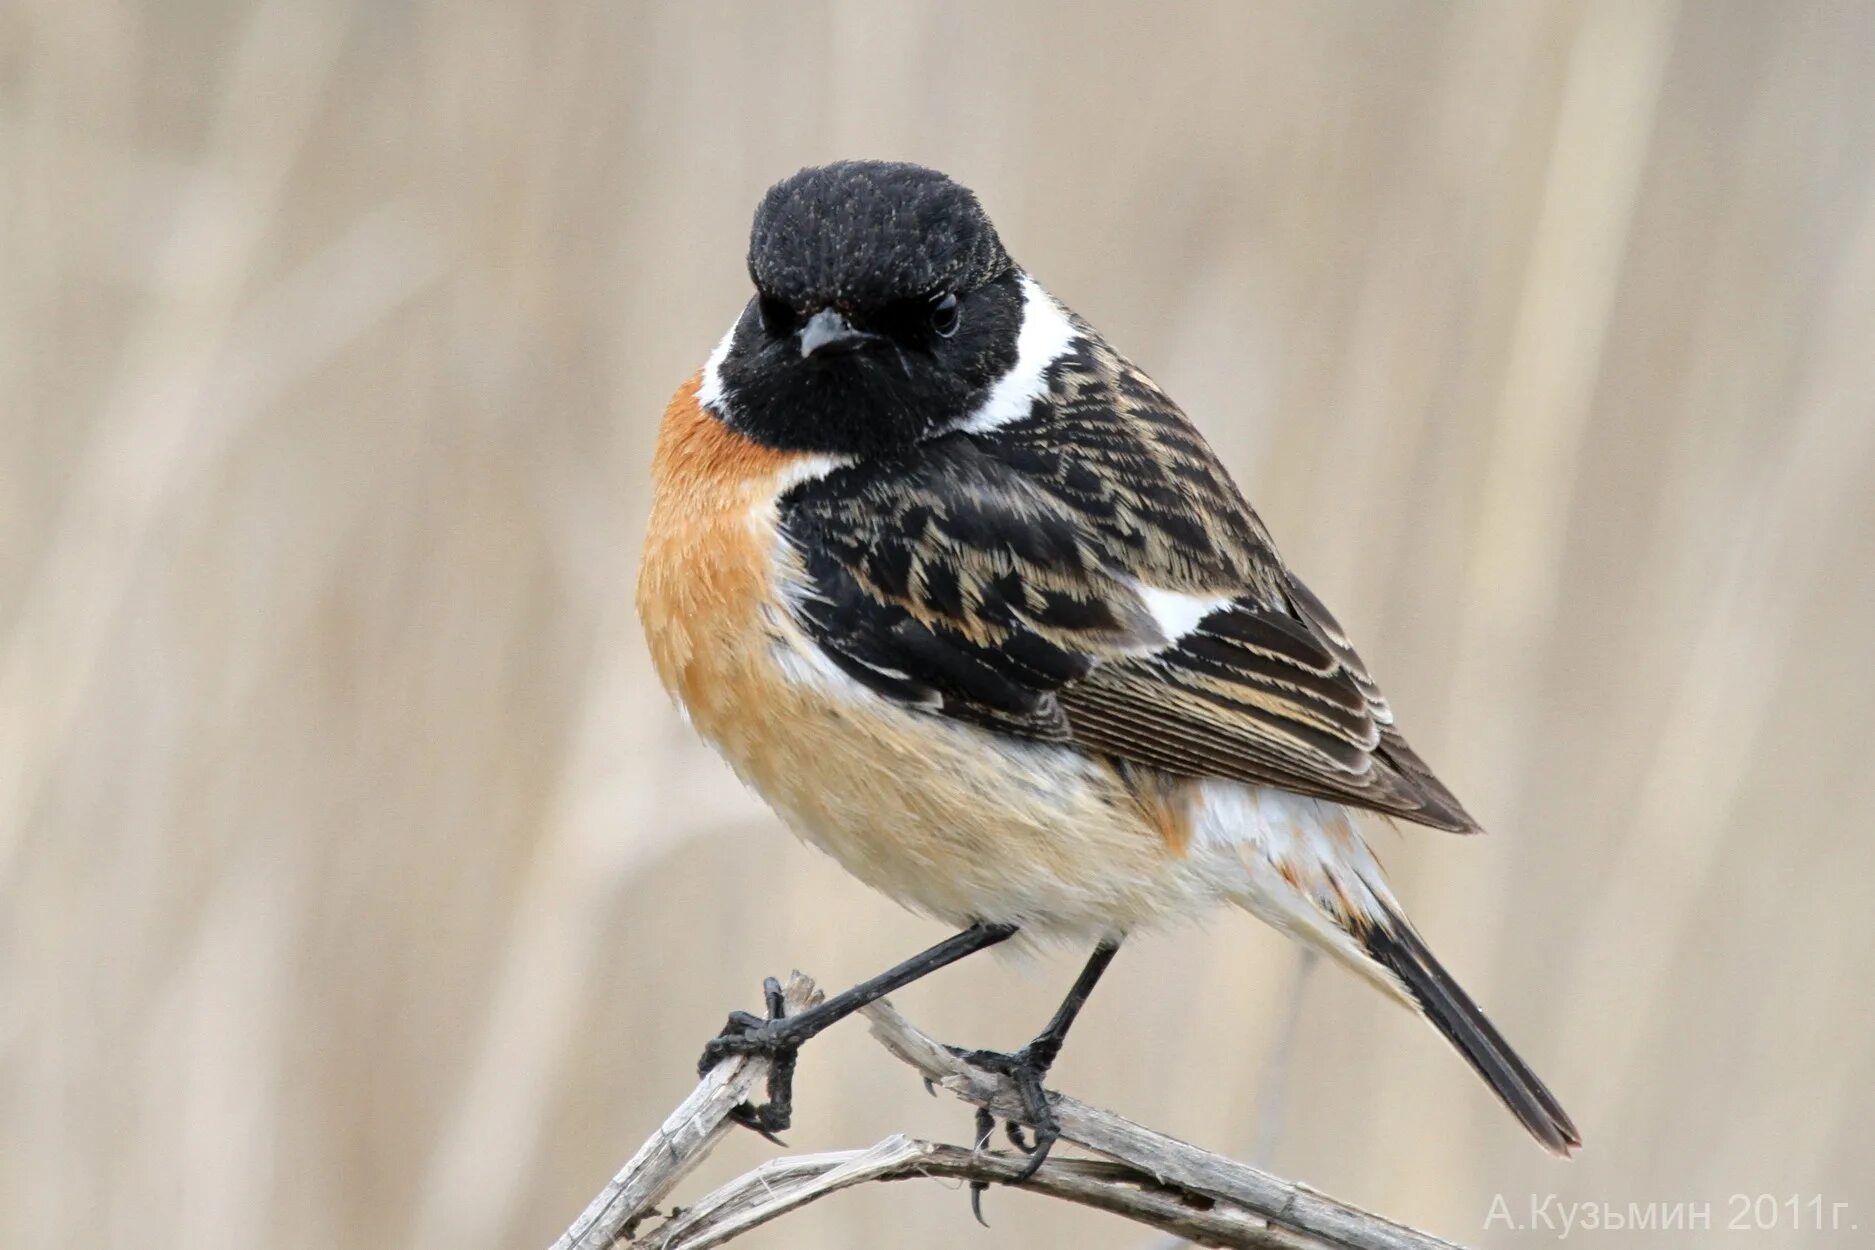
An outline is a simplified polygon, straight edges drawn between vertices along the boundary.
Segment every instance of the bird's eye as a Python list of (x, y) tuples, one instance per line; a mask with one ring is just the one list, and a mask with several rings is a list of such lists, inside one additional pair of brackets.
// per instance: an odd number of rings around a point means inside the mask
[(792, 333), (798, 328), (802, 319), (798, 311), (785, 301), (776, 297), (764, 295), (758, 298), (758, 311), (765, 330), (771, 335), (778, 337)]
[(960, 324), (961, 311), (956, 294), (946, 293), (931, 302), (928, 312), (928, 323), (931, 331), (941, 338), (948, 338), (955, 334)]

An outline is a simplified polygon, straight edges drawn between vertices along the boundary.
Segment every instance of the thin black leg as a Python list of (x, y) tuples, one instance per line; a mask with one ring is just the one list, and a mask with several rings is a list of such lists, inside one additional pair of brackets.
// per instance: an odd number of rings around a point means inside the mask
[[(1025, 1140), (1014, 1120), (1006, 1125), (1011, 1142), (1030, 1156), (1015, 1184), (1027, 1180), (1042, 1164), (1060, 1133), (1042, 1080), (1059, 1055), (1067, 1033), (1118, 950), (1118, 940), (1100, 942), (1044, 1030), (1020, 1050), (1012, 1053), (979, 1050), (956, 1052), (969, 1063), (1005, 1075), (1014, 1083), (1034, 1132), (1033, 1144)], [(979, 1110), (977, 1121), (978, 1148), (984, 1146), (994, 1127), (994, 1118), (985, 1110)], [(982, 1223), (981, 1196), (988, 1183), (974, 1180), (970, 1187), (973, 1214)]]
[(1098, 945), (1055, 1013), (1039, 1035), (1026, 1048), (1043, 1069), (1049, 1068), (1058, 1056), (1067, 1033), (1098, 982), (1116, 955), (1119, 947), (1118, 941), (1106, 941)]
[(1009, 939), (1017, 930), (1016, 926), (978, 923), (891, 968), (797, 1015), (783, 1016), (779, 984), (771, 978), (764, 984), (769, 1018), (763, 1019), (746, 1012), (732, 1012), (721, 1034), (707, 1043), (697, 1068), (702, 1076), (728, 1055), (761, 1054), (771, 1057), (767, 1103), (759, 1109), (744, 1103), (734, 1118), (770, 1138), (791, 1122), (791, 1082), (799, 1047), (827, 1027), (887, 994), (967, 956)]

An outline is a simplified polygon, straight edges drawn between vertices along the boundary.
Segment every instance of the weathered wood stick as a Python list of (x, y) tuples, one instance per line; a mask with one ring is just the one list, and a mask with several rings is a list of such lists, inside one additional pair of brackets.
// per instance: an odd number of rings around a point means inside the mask
[[(1195, 1244), (1256, 1250), (1458, 1250), (1452, 1244), (1135, 1124), (1111, 1112), (1057, 1094), (1053, 1104), (1063, 1138), (1106, 1157), (1102, 1159), (1052, 1158), (1026, 1181), (1018, 1181), (1025, 1160), (1016, 1155), (921, 1141), (895, 1134), (868, 1149), (776, 1158), (735, 1179), (643, 1234), (636, 1230), (664, 1195), (707, 1155), (733, 1123), (727, 1116), (768, 1073), (765, 1059), (735, 1056), (717, 1064), (554, 1245), (553, 1250), (609, 1250), (623, 1241), (646, 1250), (707, 1250), (813, 1201), (861, 1183), (926, 1177), (1008, 1184), (1118, 1214)], [(1004, 1119), (1023, 1120), (1021, 1101), (1007, 1078), (971, 1066), (908, 1022), (884, 999), (864, 1009), (877, 1040), (931, 1083)], [(796, 972), (783, 993), (790, 1014), (811, 1006), (821, 998), (810, 979)]]
[[(1309, 1189), (1146, 1128), (1116, 1114), (1057, 1094), (1053, 1105), (1063, 1138), (1132, 1167), (1161, 1183), (1235, 1204), (1275, 1223), (1350, 1250), (1456, 1250), (1452, 1243), (1392, 1222)], [(931, 1082), (1002, 1118), (1022, 1121), (1025, 1114), (1013, 1085), (1005, 1077), (973, 1067), (905, 1020), (886, 1000), (865, 1007), (875, 1038)]]
[[(769, 1063), (760, 1057), (733, 1056), (716, 1065), (553, 1245), (553, 1250), (607, 1250), (631, 1233), (657, 1202), (713, 1149), (725, 1131), (736, 1126), (726, 1118), (767, 1074)], [(783, 989), (787, 1012), (792, 1014), (817, 1004), (823, 996), (808, 977), (795, 971)]]

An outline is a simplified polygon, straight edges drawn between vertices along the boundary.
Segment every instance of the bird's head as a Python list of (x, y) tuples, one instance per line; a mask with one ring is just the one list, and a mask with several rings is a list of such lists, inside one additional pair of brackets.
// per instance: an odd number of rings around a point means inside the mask
[(803, 170), (769, 188), (756, 211), (747, 259), (755, 293), (711, 363), (721, 411), (743, 434), (770, 447), (859, 456), (889, 454), (957, 424), (1015, 362), (1023, 311), (1021, 276), (973, 193), (934, 170), (905, 162), (847, 161)]

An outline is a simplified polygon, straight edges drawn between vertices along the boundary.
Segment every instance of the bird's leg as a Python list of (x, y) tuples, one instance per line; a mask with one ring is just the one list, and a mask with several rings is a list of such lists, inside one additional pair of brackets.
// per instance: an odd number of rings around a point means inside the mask
[(767, 1019), (742, 1011), (732, 1013), (721, 1033), (706, 1044), (698, 1065), (699, 1076), (705, 1075), (725, 1058), (737, 1055), (760, 1055), (770, 1059), (766, 1103), (759, 1108), (744, 1102), (731, 1117), (772, 1140), (791, 1123), (792, 1078), (800, 1046), (830, 1025), (887, 994), (964, 957), (1005, 940), (1016, 932), (1016, 926), (978, 923), (899, 964), (794, 1016), (786, 1015), (779, 984), (772, 976), (765, 983)]
[[(1100, 942), (1055, 1013), (1040, 1034), (1016, 1052), (952, 1049), (959, 1057), (974, 1066), (1006, 1076), (1012, 1082), (1023, 1105), (1025, 1117), (1035, 1133), (1032, 1142), (1025, 1139), (1016, 1121), (1009, 1121), (1005, 1128), (1012, 1143), (1030, 1156), (1016, 1183), (1027, 1180), (1042, 1164), (1060, 1133), (1042, 1081), (1058, 1056), (1067, 1033), (1118, 950), (1118, 940)], [(978, 1181), (971, 1184), (973, 1210), (981, 1222), (980, 1197), (988, 1183)], [(979, 1148), (987, 1143), (987, 1112), (979, 1113)]]
[[(791, 1121), (792, 1079), (798, 1056), (798, 1047), (777, 1047), (767, 1052), (770, 1064), (766, 1081), (766, 1102), (758, 1108), (745, 1100), (730, 1111), (729, 1118), (749, 1128), (780, 1147), (786, 1145), (777, 1134), (789, 1127)], [(751, 1039), (759, 1036), (771, 1026), (787, 1018), (783, 990), (777, 978), (771, 976), (764, 979), (765, 1018), (740, 1010), (731, 1013), (722, 1033), (707, 1044), (699, 1066), (699, 1076), (705, 1074), (722, 1059), (733, 1053), (757, 1053), (754, 1049), (744, 1051), (727, 1039)]]

